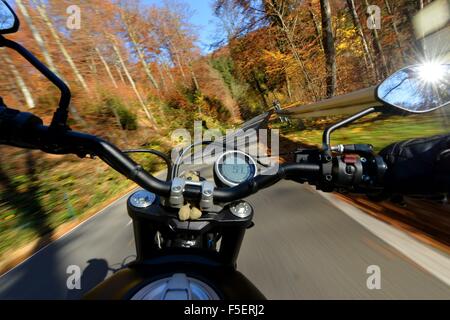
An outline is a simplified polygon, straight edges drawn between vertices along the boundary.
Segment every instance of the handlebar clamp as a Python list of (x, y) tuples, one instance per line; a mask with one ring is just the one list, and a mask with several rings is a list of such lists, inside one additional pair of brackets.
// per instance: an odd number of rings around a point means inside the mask
[(184, 204), (184, 198), (183, 193), (185, 185), (185, 180), (181, 178), (177, 177), (175, 177), (172, 181), (170, 192), (169, 203), (171, 207), (176, 208), (181, 208)]
[(203, 211), (208, 211), (212, 209), (214, 205), (213, 197), (214, 191), (214, 184), (208, 181), (203, 181), (202, 184), (201, 188), (201, 192), (200, 209)]

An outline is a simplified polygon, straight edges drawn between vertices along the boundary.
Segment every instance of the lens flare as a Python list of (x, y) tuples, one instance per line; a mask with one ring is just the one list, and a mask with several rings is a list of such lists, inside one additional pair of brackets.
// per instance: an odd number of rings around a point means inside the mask
[(428, 83), (436, 83), (442, 80), (444, 76), (445, 70), (441, 64), (433, 62), (426, 62), (419, 66), (419, 70), (418, 70), (421, 80)]

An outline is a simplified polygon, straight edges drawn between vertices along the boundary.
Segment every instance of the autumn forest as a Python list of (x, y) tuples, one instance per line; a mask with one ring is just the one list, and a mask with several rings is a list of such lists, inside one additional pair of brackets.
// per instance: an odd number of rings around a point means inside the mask
[[(176, 128), (191, 128), (194, 120), (202, 120), (206, 127), (226, 128), (240, 123), (272, 107), (274, 99), (284, 106), (294, 103), (306, 104), (374, 85), (399, 68), (418, 61), (423, 57), (421, 42), (415, 39), (413, 24), (414, 14), (434, 1), (423, 0), (223, 0), (203, 1), (211, 7), (217, 19), (217, 37), (206, 50), (199, 45), (198, 27), (189, 20), (192, 12), (188, 1), (164, 0), (158, 5), (150, 5), (138, 0), (79, 0), (75, 9), (73, 0), (9, 0), (21, 20), (21, 31), (9, 37), (24, 45), (70, 85), (73, 95), (70, 111), (70, 126), (74, 129), (99, 135), (122, 147), (155, 148), (166, 151), (171, 148), (170, 131)], [(44, 235), (51, 235), (64, 223), (93, 212), (107, 201), (129, 189), (133, 185), (95, 159), (95, 164), (70, 156), (58, 157), (35, 152), (0, 147), (0, 258), (13, 248)], [(13, 51), (0, 47), (0, 94), (8, 106), (37, 114), (48, 124), (58, 102), (58, 92), (48, 81)], [(425, 124), (420, 129), (430, 133), (438, 132)], [(149, 162), (153, 170), (160, 169), (157, 162)], [(379, 13), (378, 20), (371, 15)]]

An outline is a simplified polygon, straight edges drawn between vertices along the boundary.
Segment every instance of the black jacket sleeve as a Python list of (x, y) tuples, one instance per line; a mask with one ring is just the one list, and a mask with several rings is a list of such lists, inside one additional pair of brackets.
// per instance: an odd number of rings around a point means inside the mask
[(448, 194), (450, 191), (450, 134), (436, 136), (402, 141), (392, 144), (381, 151), (380, 154), (389, 166), (385, 177), (385, 191), (392, 194), (411, 195), (427, 196), (441, 194)]

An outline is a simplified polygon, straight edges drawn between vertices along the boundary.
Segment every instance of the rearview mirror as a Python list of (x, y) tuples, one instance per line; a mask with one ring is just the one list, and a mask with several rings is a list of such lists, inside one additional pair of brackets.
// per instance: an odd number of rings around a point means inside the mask
[(19, 21), (16, 15), (12, 9), (6, 2), (5, 0), (1, 0), (0, 3), (0, 34), (4, 34), (13, 33), (17, 31), (19, 27)]
[(432, 111), (450, 104), (450, 64), (428, 63), (410, 66), (397, 71), (379, 85), (376, 91), (376, 95), (379, 100), (385, 104), (413, 113), (423, 113)]

